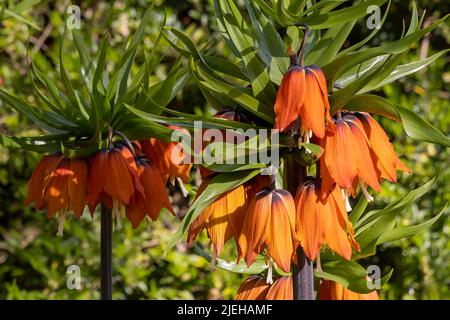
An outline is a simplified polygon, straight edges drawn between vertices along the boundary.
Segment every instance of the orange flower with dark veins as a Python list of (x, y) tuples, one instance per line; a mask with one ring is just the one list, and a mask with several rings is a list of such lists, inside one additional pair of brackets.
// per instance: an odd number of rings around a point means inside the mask
[[(246, 196), (244, 186), (241, 185), (222, 194), (212, 203), (206, 208), (202, 212), (190, 225), (188, 236), (188, 242), (191, 246), (201, 230), (206, 229), (209, 237), (214, 247), (214, 256), (219, 256), (225, 243), (233, 237), (237, 238), (239, 234), (242, 223), (242, 218), (245, 212), (246, 206)], [(209, 183), (210, 179), (205, 179), (199, 188), (196, 198), (198, 198), (205, 189)]]
[(325, 134), (325, 120), (331, 121), (330, 113), (330, 106), (328, 100), (327, 86), (325, 77), (321, 69), (314, 65), (304, 67), (296, 64), (291, 66), (284, 76), (277, 94), (276, 101), (274, 106), (275, 116), (275, 124), (274, 128), (283, 131), (288, 130), (296, 121), (300, 116), (302, 124), (302, 131), (311, 130), (318, 138), (323, 138)]
[[(334, 126), (327, 128), (326, 136), (320, 143), (324, 149), (324, 154), (320, 161), (320, 168), (322, 180), (322, 190), (327, 193), (335, 183), (345, 190), (344, 196), (351, 195), (356, 196), (357, 187), (360, 187), (368, 201), (374, 200), (367, 190), (366, 185), (371, 186), (377, 193), (381, 189), (380, 182), (384, 179), (396, 182), (396, 170), (399, 169), (408, 172), (409, 170), (396, 155), (393, 147), (383, 130), (375, 120), (366, 113), (346, 113), (341, 116), (339, 113)], [(351, 210), (347, 200), (347, 211)]]
[[(190, 225), (188, 233), (188, 244), (192, 245), (194, 241), (202, 230), (206, 228), (209, 237), (214, 247), (213, 257), (219, 256), (225, 243), (233, 237), (237, 240), (241, 232), (243, 221), (249, 200), (264, 187), (270, 183), (270, 178), (263, 176), (257, 176), (246, 183), (226, 192), (221, 195), (206, 208), (201, 213)], [(206, 177), (197, 191), (196, 199), (204, 192), (211, 179)]]
[(295, 206), (294, 201), (290, 193), (284, 190), (274, 190), (264, 189), (258, 193), (251, 201), (243, 222), (242, 230), (238, 241), (239, 247), (239, 255), (238, 260), (244, 256), (247, 265), (249, 266), (255, 261), (257, 254), (261, 252), (266, 248), (269, 267), (268, 281), (271, 282), (272, 260), (284, 271), (290, 272), (290, 264), (294, 249), (295, 237), (294, 220), (295, 222)]
[(354, 239), (354, 232), (353, 227), (348, 218), (343, 197), (340, 188), (336, 185), (324, 198), (317, 183), (312, 181), (307, 181), (298, 189), (295, 201), (296, 203), (296, 233), (302, 247), (306, 255), (311, 261), (316, 258), (323, 244), (326, 244), (330, 249), (346, 259), (350, 260), (352, 253), (352, 247), (356, 250), (360, 250), (358, 243)]
[(357, 293), (350, 290), (344, 287), (338, 283), (330, 280), (325, 280), (320, 284), (319, 293), (320, 300), (379, 300), (379, 297), (377, 291), (373, 291), (369, 293), (365, 294)]
[(47, 207), (48, 211), (48, 217), (50, 218), (57, 214), (60, 220), (58, 230), (58, 235), (62, 235), (64, 219), (68, 211), (72, 211), (78, 219), (82, 215), (86, 204), (86, 184), (88, 173), (88, 165), (86, 160), (79, 158), (69, 159), (61, 155), (50, 155), (44, 156), (34, 171), (28, 185), (28, 196), (24, 203), (27, 205), (34, 201), (37, 209), (41, 210)]
[[(189, 183), (189, 176), (192, 165), (191, 161), (185, 161), (186, 152), (183, 148), (181, 142), (171, 142), (167, 143), (155, 138), (151, 138), (146, 140), (140, 141), (140, 146), (143, 153), (153, 163), (157, 165), (164, 178), (165, 182), (170, 179), (172, 183), (175, 178), (179, 178), (185, 183)], [(169, 126), (171, 129), (180, 130), (187, 134), (190, 134), (186, 129), (175, 126)]]
[(239, 288), (235, 297), (235, 300), (265, 300), (268, 290), (269, 292), (270, 285), (266, 281), (264, 277), (254, 275), (249, 277), (245, 280), (241, 284)]
[(161, 173), (156, 167), (149, 163), (144, 159), (140, 159), (137, 164), (137, 168), (139, 179), (144, 191), (144, 193), (135, 192), (126, 208), (126, 215), (135, 229), (147, 215), (149, 217), (154, 221), (157, 219), (162, 208), (167, 208), (173, 215), (175, 213), (170, 203), (164, 182)]
[(140, 182), (139, 174), (134, 156), (128, 148), (124, 146), (122, 146), (108, 150), (104, 150), (97, 153), (93, 158), (87, 186), (88, 194), (88, 202), (91, 213), (93, 213), (100, 202), (110, 209), (113, 209), (113, 213), (117, 216), (119, 223), (121, 220), (121, 214), (124, 207), (130, 203), (132, 196), (138, 193), (145, 198), (144, 190)]
[(325, 192), (329, 191), (335, 182), (341, 187), (347, 190), (352, 190), (356, 178), (364, 193), (367, 194), (365, 184), (370, 185), (375, 191), (380, 192), (379, 173), (375, 167), (374, 160), (371, 153), (368, 140), (362, 124), (359, 119), (352, 115), (346, 115), (335, 120), (335, 126), (329, 128), (322, 144), (325, 151), (321, 160), (322, 186)]
[(293, 300), (293, 285), (292, 276), (284, 276), (280, 278), (279, 278), (271, 285), (269, 290), (268, 291), (266, 296), (266, 300)]
[(376, 160), (375, 164), (380, 173), (380, 178), (386, 179), (392, 182), (396, 182), (397, 178), (396, 170), (400, 170), (408, 173), (412, 171), (403, 164), (397, 155), (392, 144), (381, 126), (367, 113), (357, 112), (355, 114), (361, 122), (367, 135), (372, 152)]

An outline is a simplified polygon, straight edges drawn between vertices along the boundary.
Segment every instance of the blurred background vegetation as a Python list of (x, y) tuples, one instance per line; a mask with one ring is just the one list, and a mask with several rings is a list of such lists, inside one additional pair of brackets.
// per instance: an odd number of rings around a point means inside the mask
[[(8, 150), (0, 146), (0, 299), (99, 299), (99, 216), (86, 214), (78, 221), (72, 217), (66, 221), (64, 237), (56, 237), (57, 221), (47, 219), (44, 213), (23, 205), (27, 190), (26, 183), (39, 159), (40, 155), (18, 150)], [(166, 11), (168, 24), (184, 30), (198, 44), (206, 44), (218, 38), (211, 0), (112, 1), (94, 0), (90, 1), (41, 1), (31, 9), (21, 13), (22, 19), (3, 16), (0, 23), (0, 84), (18, 94), (29, 94), (28, 101), (34, 102), (27, 66), (27, 49), (37, 66), (53, 79), (58, 78), (57, 57), (64, 26), (66, 8), (73, 3), (81, 6), (81, 30), (89, 47), (96, 51), (99, 40), (108, 32), (110, 45), (115, 49), (108, 51), (109, 68), (117, 61), (127, 36), (135, 30), (144, 12), (150, 5), (154, 5), (154, 18), (148, 28), (144, 48), (152, 50)], [(165, 256), (161, 244), (167, 241), (176, 228), (189, 203), (177, 190), (171, 190), (171, 196), (178, 213), (177, 218), (162, 213), (160, 221), (144, 224), (134, 231), (127, 222), (114, 233), (114, 299), (202, 299), (233, 298), (243, 276), (220, 270), (209, 272), (209, 263), (182, 242)], [(378, 264), (384, 270), (394, 269), (394, 273), (388, 285), (382, 288), (381, 297), (385, 299), (450, 299), (450, 223), (447, 213), (425, 233), (381, 247), (377, 255), (366, 260), (365, 264)], [(407, 137), (400, 125), (385, 119), (378, 119), (390, 136), (403, 160), (414, 172), (409, 175), (403, 175), (397, 184), (384, 184), (382, 192), (370, 208), (382, 207), (400, 194), (428, 181), (440, 171), (441, 177), (435, 187), (403, 215), (402, 224), (415, 223), (438, 213), (450, 199), (449, 151), (443, 147), (414, 141)], [(450, 130), (450, 84), (449, 57), (448, 54), (416, 74), (384, 87), (381, 94), (393, 102), (408, 107), (427, 119), (447, 135)], [(400, 37), (403, 28), (402, 19), (409, 23), (410, 1), (394, 0), (382, 31), (369, 45)], [(408, 60), (413, 62), (450, 46), (450, 27), (442, 25), (418, 43), (409, 55)], [(12, 135), (37, 135), (41, 130), (0, 104), (0, 133)], [(194, 84), (189, 83), (171, 104), (185, 112), (214, 113)], [(450, 11), (447, 0), (421, 0), (417, 2), (421, 11), (426, 8), (425, 24), (429, 24)], [(164, 79), (167, 70), (177, 57), (177, 53), (163, 40), (155, 49), (163, 59), (151, 80)], [(77, 78), (78, 59), (71, 41), (66, 41), (64, 48), (65, 66), (72, 77)], [(66, 284), (68, 267), (74, 264), (81, 267), (82, 290), (68, 290)], [(362, 22), (349, 39), (354, 43), (370, 32)], [(195, 168), (192, 173), (192, 186), (187, 186), (192, 197), (197, 184)], [(0, 0), (0, 5), (13, 5), (15, 1)], [(230, 245), (224, 256), (231, 257), (233, 249)], [(201, 243), (207, 250), (207, 240), (204, 234)], [(221, 48), (222, 43), (213, 43)]]

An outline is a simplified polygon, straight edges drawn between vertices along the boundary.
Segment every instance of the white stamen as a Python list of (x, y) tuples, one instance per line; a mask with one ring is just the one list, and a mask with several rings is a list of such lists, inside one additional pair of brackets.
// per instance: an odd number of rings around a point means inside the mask
[(266, 282), (268, 284), (273, 284), (273, 262), (272, 258), (269, 258), (268, 261), (268, 270)]
[(58, 227), (57, 236), (58, 236), (62, 237), (63, 235), (64, 228), (64, 224), (66, 216), (66, 212), (61, 210), (61, 211), (58, 212)]
[(188, 196), (188, 192), (184, 185), (183, 180), (182, 182), (181, 178), (177, 177), (177, 180), (180, 186), (180, 188), (184, 197), (187, 197)]
[(112, 213), (115, 218), (116, 216), (116, 225), (117, 229), (121, 229), (122, 225), (122, 206), (120, 202), (116, 199), (113, 199), (113, 208)]
[(317, 256), (316, 265), (316, 269), (319, 273), (320, 272), (322, 271), (321, 264), (320, 255), (320, 251), (318, 255)]
[(216, 269), (216, 261), (217, 257), (216, 252), (214, 247), (213, 249), (210, 265), (210, 271), (215, 271)]
[[(313, 131), (309, 130), (307, 131), (306, 131), (304, 135), (305, 141), (305, 143), (310, 143), (310, 131), (312, 136), (312, 132)], [(311, 150), (306, 147), (305, 146), (305, 150), (306, 154), (311, 154), (312, 152)]]
[(365, 186), (365, 183), (360, 180), (359, 183), (360, 186), (362, 191), (368, 202), (370, 202), (374, 201), (374, 199), (369, 193)]
[(343, 189), (341, 189), (343, 198), (345, 202), (346, 210), (348, 212), (352, 211), (352, 208), (350, 204), (349, 198), (345, 190)]
[(308, 130), (309, 139), (310, 138), (312, 138), (313, 134), (312, 130)]

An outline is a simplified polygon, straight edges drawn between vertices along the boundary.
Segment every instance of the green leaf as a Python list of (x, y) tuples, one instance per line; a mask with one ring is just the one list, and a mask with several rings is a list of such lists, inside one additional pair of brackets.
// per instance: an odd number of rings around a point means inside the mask
[(350, 214), (349, 213), (349, 218), (352, 224), (355, 224), (363, 214), (366, 208), (367, 208), (368, 202), (365, 196), (363, 195), (361, 195), (357, 203), (353, 208)]
[(442, 133), (435, 127), (423, 119), (416, 113), (402, 106), (395, 106), (387, 100), (375, 95), (363, 94), (352, 97), (346, 105), (344, 109), (354, 111), (363, 111), (371, 113), (375, 113), (392, 119), (401, 121), (404, 129), (408, 136), (416, 140), (439, 144), (446, 147), (450, 147), (450, 139)]
[(328, 29), (321, 39), (314, 45), (305, 58), (305, 64), (308, 65), (314, 64), (320, 66), (325, 65), (335, 58), (336, 54), (340, 49), (346, 40), (355, 25), (356, 19), (336, 27)]
[(252, 83), (252, 87), (253, 95), (258, 99), (268, 104), (272, 104), (276, 95), (276, 91), (262, 62), (259, 58), (256, 52), (252, 32), (249, 28), (233, 0), (216, 0), (214, 1), (218, 23), (223, 27), (224, 37), (233, 43), (235, 48), (238, 52), (245, 66), (246, 72)]
[(381, 87), (394, 81), (405, 76), (412, 74), (422, 69), (430, 64), (436, 60), (443, 55), (450, 51), (450, 49), (446, 49), (439, 52), (431, 56), (418, 61), (398, 66), (391, 72), (389, 76), (376, 85), (377, 87)]
[(410, 48), (415, 43), (426, 34), (438, 26), (450, 16), (448, 15), (427, 26), (427, 27), (406, 36), (398, 40), (379, 47), (376, 47), (349, 53), (334, 60), (329, 63), (322, 68), (326, 76), (328, 84), (331, 85), (339, 77), (356, 66), (370, 59), (381, 55), (392, 54), (399, 54), (404, 52)]
[[(360, 293), (368, 293), (373, 291), (373, 289), (369, 289), (367, 277), (368, 273), (366, 269), (354, 261), (347, 261), (339, 259), (339, 260), (327, 262), (322, 264), (322, 271), (315, 271), (314, 275), (319, 278), (334, 281), (338, 283), (352, 291)], [(381, 279), (381, 286), (385, 284), (389, 279), (393, 271), (392, 269), (390, 272)]]
[(208, 185), (202, 193), (192, 204), (182, 221), (180, 226), (176, 232), (167, 243), (165, 247), (166, 252), (172, 248), (184, 235), (188, 230), (190, 224), (199, 216), (201, 212), (221, 195), (226, 192), (239, 186), (246, 182), (260, 173), (260, 170), (251, 170), (247, 171), (242, 171), (231, 173), (222, 173), (212, 178)]
[(191, 58), (190, 68), (197, 83), (203, 87), (213, 92), (219, 93), (231, 99), (253, 114), (269, 123), (273, 123), (274, 119), (273, 108), (270, 106), (256, 99), (242, 88), (237, 87), (229, 84), (224, 81), (212, 76), (200, 66), (196, 66)]
[(2, 135), (0, 133), (0, 144), (7, 148), (23, 149), (36, 152), (46, 154), (55, 153), (60, 151), (60, 145), (59, 141), (52, 139), (58, 139), (67, 138), (67, 136), (65, 135), (46, 136), (40, 137), (17, 137)]
[(49, 112), (40, 112), (34, 108), (30, 107), (26, 102), (10, 94), (5, 90), (0, 88), (0, 98), (11, 107), (17, 111), (25, 116), (36, 124), (43, 129), (51, 133), (57, 134), (65, 132), (64, 128), (67, 128), (63, 125), (58, 125), (58, 124), (50, 121), (48, 117)]
[(336, 57), (340, 57), (350, 52), (355, 51), (361, 47), (373, 38), (379, 31), (384, 24), (385, 21), (388, 15), (391, 3), (391, 0), (388, 1), (387, 7), (383, 16), (381, 20), (380, 21), (379, 28), (375, 28), (368, 36), (361, 41), (345, 49), (338, 53)]
[[(255, 261), (252, 265), (248, 267), (243, 259), (238, 263), (233, 261), (229, 262), (225, 260), (220, 258), (216, 258), (216, 262), (215, 266), (220, 269), (235, 273), (244, 274), (259, 274), (265, 271), (268, 267), (265, 261), (265, 257), (261, 256), (258, 256)], [(195, 245), (194, 250), (195, 252), (204, 258), (211, 263), (211, 256), (202, 249), (197, 245)]]
[(441, 211), (440, 213), (436, 215), (432, 218), (420, 224), (400, 227), (389, 230), (383, 233), (378, 240), (377, 243), (378, 244), (395, 241), (404, 238), (413, 236), (425, 231), (441, 217), (447, 208), (447, 204)]
[(343, 23), (347, 23), (349, 21), (363, 17), (367, 15), (367, 8), (372, 5), (380, 6), (388, 0), (369, 0), (364, 2), (357, 4), (347, 8), (342, 9), (321, 14), (316, 14), (310, 15), (304, 18), (301, 22), (308, 24), (313, 29), (319, 29), (330, 28)]
[(450, 147), (450, 138), (446, 136), (442, 133), (435, 127), (421, 118), (418, 114), (404, 107), (396, 106), (396, 109), (400, 116), (405, 132), (412, 138), (418, 140), (432, 143), (439, 144), (446, 147)]

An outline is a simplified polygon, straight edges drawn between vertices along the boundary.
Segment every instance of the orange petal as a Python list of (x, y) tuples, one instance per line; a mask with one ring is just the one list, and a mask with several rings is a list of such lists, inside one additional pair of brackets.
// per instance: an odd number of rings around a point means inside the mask
[(241, 284), (238, 290), (236, 295), (235, 300), (265, 300), (268, 291), (270, 287), (267, 283), (265, 277), (262, 277), (253, 275), (249, 277), (243, 282)]
[(324, 280), (320, 285), (319, 292), (320, 300), (379, 300), (378, 293), (374, 291), (367, 294), (362, 294), (354, 292), (344, 287), (338, 283), (330, 280)]
[(70, 164), (70, 169), (73, 174), (68, 182), (68, 189), (70, 200), (70, 208), (78, 218), (83, 214), (84, 208), (86, 204), (86, 187), (88, 171), (88, 167), (86, 161), (82, 159), (71, 159)]
[(300, 114), (300, 109), (303, 103), (305, 96), (305, 73), (304, 69), (298, 66), (295, 66), (290, 68), (283, 78), (277, 93), (276, 101), (274, 106), (275, 118), (275, 123), (274, 128), (283, 131), (285, 131), (296, 121)]
[(52, 174), (47, 187), (44, 194), (44, 199), (47, 204), (48, 210), (48, 217), (50, 218), (54, 216), (54, 214), (60, 211), (68, 211), (70, 202), (68, 188), (68, 184), (73, 175), (73, 173), (70, 168), (70, 160), (65, 158), (60, 161), (58, 166)]
[(266, 227), (270, 224), (271, 212), (271, 207), (272, 193), (268, 190), (265, 189), (257, 194), (252, 200), (249, 205), (249, 207), (245, 216), (241, 233), (238, 242), (240, 251), (243, 255), (248, 266), (254, 262), (257, 254), (266, 240)]
[(105, 175), (103, 187), (104, 191), (112, 197), (117, 200), (124, 204), (128, 204), (132, 195), (135, 191), (134, 185), (135, 185), (134, 177), (130, 174), (129, 165), (129, 160), (126, 159), (118, 149), (114, 149), (109, 151), (107, 171), (107, 174)]
[(328, 231), (330, 222), (328, 218), (329, 214), (329, 209), (320, 198), (319, 191), (315, 184), (311, 183), (299, 187), (296, 197), (296, 216), (296, 234), (305, 253), (310, 260), (314, 260), (325, 242), (326, 234)]
[(89, 172), (87, 187), (87, 200), (91, 214), (93, 214), (97, 206), (100, 201), (100, 196), (103, 190), (104, 182), (107, 173), (108, 167), (108, 162), (109, 152), (105, 151), (101, 151), (96, 153), (92, 159)]
[(358, 163), (359, 159), (358, 152), (358, 148), (359, 148), (349, 127), (343, 120), (339, 119), (335, 121), (335, 129), (327, 132), (324, 145), (325, 150), (324, 155), (324, 161), (330, 175), (333, 180), (342, 187), (347, 189), (351, 187), (354, 179), (357, 175), (358, 171)]
[(375, 169), (374, 162), (376, 162), (376, 159), (372, 158), (369, 147), (367, 138), (363, 127), (360, 121), (356, 117), (348, 115), (350, 116), (345, 116), (345, 120), (351, 130), (356, 141), (358, 146), (358, 150), (357, 154), (358, 158), (358, 176), (375, 190), (380, 193), (381, 189), (379, 182), (379, 178), (380, 173)]
[(295, 204), (290, 192), (283, 190), (277, 190), (272, 192), (272, 199), (271, 218), (266, 233), (267, 251), (269, 256), (272, 257), (277, 264), (283, 271), (288, 272), (290, 271), (290, 264), (292, 255), (294, 250), (293, 246), (294, 238), (293, 233), (294, 229), (295, 209)]
[(266, 298), (268, 300), (293, 300), (293, 286), (292, 277), (290, 276), (285, 276), (276, 280), (270, 288), (267, 293)]
[(302, 107), (300, 110), (302, 125), (311, 130), (312, 130), (315, 135), (320, 138), (323, 138), (325, 134), (325, 105), (321, 88), (318, 82), (316, 77), (312, 71), (307, 68), (305, 78), (305, 87), (306, 92), (304, 102)]

